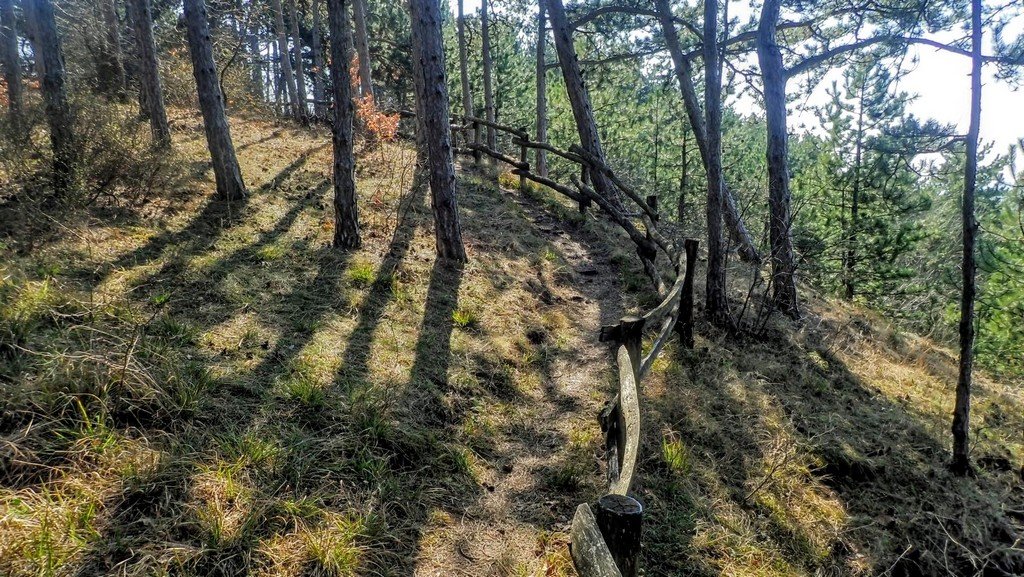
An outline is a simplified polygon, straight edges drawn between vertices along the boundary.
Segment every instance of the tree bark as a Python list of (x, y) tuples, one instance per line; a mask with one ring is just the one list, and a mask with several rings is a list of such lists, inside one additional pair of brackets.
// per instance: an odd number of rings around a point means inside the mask
[(0, 0), (0, 56), (2, 60), (4, 78), (7, 89), (8, 99), (9, 118), (14, 132), (20, 139), (23, 135), (23, 121), (22, 117), (24, 108), (18, 41), (17, 24), (12, 0)]
[(249, 2), (249, 11), (247, 37), (248, 48), (251, 66), (251, 76), (252, 92), (253, 96), (260, 100), (264, 100), (264, 68), (260, 42), (259, 27), (259, 23), (256, 17), (257, 7), (254, 2)]
[(325, 68), (321, 32), (322, 25), (320, 0), (313, 0), (312, 7), (313, 16), (312, 23), (312, 47), (314, 67), (313, 71), (314, 115), (317, 119), (325, 119), (326, 115), (324, 75)]
[(64, 59), (51, 0), (31, 0), (24, 3), (27, 18), (31, 22), (38, 66), (42, 69), (41, 91), (43, 96), (53, 155), (53, 180), (55, 196), (60, 197), (66, 195), (74, 184), (77, 159), (76, 141), (73, 126), (73, 115), (67, 99)]
[(786, 98), (787, 77), (776, 35), (776, 27), (779, 19), (781, 0), (766, 0), (762, 8), (757, 35), (757, 54), (762, 77), (767, 129), (767, 150), (769, 213), (769, 232), (771, 248), (772, 279), (775, 303), (783, 313), (795, 319), (800, 317), (796, 286), (796, 268), (791, 233), (791, 198), (788, 162), (788, 144)]
[(708, 151), (707, 156), (707, 207), (706, 212), (708, 236), (708, 258), (706, 284), (706, 314), (713, 323), (725, 326), (731, 322), (726, 290), (725, 245), (722, 233), (722, 217), (724, 180), (722, 167), (721, 120), (721, 74), (718, 35), (718, 0), (705, 0), (703, 33), (704, 37), (703, 47), (705, 76), (705, 110)]
[(161, 148), (171, 147), (171, 136), (165, 107), (156, 46), (152, 28), (152, 14), (149, 0), (129, 0), (132, 7), (132, 18), (137, 55), (137, 65), (141, 84), (140, 89), (145, 95), (146, 112), (148, 116), (154, 145)]
[(109, 97), (119, 101), (124, 100), (126, 82), (121, 50), (120, 29), (115, 0), (100, 0), (99, 5), (104, 28), (104, 37), (97, 64), (99, 91)]
[(296, 86), (296, 94), (298, 101), (298, 114), (297, 119), (302, 122), (308, 122), (309, 113), (305, 80), (304, 63), (302, 52), (302, 46), (300, 22), (295, 0), (289, 0), (290, 16), (293, 40), (294, 66)]
[[(546, 55), (547, 36), (546, 31), (546, 11), (545, 0), (538, 0), (538, 33), (536, 48), (536, 132), (535, 139), (541, 143), (547, 143), (547, 129), (548, 125), (547, 108)], [(536, 173), (543, 177), (548, 177), (547, 152), (542, 149), (536, 149)]]
[(274, 14), (278, 48), (278, 57), (290, 110), (293, 118), (297, 119), (301, 118), (300, 106), (297, 95), (297, 87), (293, 73), (288, 43), (287, 30), (285, 25), (281, 0), (271, 0), (271, 7)]
[[(567, 20), (562, 0), (547, 0), (548, 11), (561, 70), (569, 98), (582, 148), (602, 163), (607, 164), (586, 86), (583, 80)], [(621, 200), (613, 184), (602, 170), (594, 170), (590, 172), (596, 192), (606, 199), (615, 208), (621, 210)]]
[[(692, 66), (682, 51), (679, 37), (674, 24), (669, 0), (655, 0), (659, 19), (673, 63), (676, 76), (679, 83), (687, 116), (694, 133), (694, 136), (706, 174), (708, 162), (708, 150), (707, 133), (693, 79)], [(724, 217), (729, 230), (731, 239), (738, 245), (740, 258), (745, 262), (760, 263), (760, 256), (740, 214), (736, 201), (726, 184), (723, 189)]]
[(843, 262), (843, 277), (846, 300), (852, 301), (856, 292), (855, 272), (856, 268), (859, 221), (860, 188), (861, 184), (860, 174), (863, 157), (864, 123), (864, 98), (866, 79), (862, 79), (859, 91), (858, 111), (854, 165), (854, 180), (851, 194), (849, 227), (845, 234), (846, 250)]
[[(469, 79), (467, 46), (465, 30), (464, 0), (458, 0), (457, 5), (457, 32), (459, 49), (460, 75), (462, 96), (463, 114), (465, 117), (476, 116), (474, 111)], [(474, 124), (474, 136), (473, 143), (480, 146), (482, 133), (480, 124)], [(478, 152), (474, 154), (478, 163), (481, 158)], [(466, 138), (468, 141), (468, 132)]]
[[(493, 90), (493, 63), (491, 53), (489, 13), (489, 0), (481, 0), (481, 21), (483, 77), (485, 108), (485, 119), (492, 124), (496, 122), (495, 108)], [(486, 131), (486, 145), (492, 150), (497, 150), (496, 131), (493, 126), (487, 126)]]
[(207, 142), (213, 166), (218, 196), (225, 200), (239, 200), (244, 198), (247, 194), (235, 153), (225, 112), (216, 65), (214, 61), (205, 0), (184, 0), (184, 11), (188, 41)]
[(358, 71), (359, 75), (361, 96), (365, 97), (373, 95), (372, 80), (372, 72), (367, 27), (367, 9), (366, 0), (353, 0), (355, 32), (355, 40), (359, 63)]
[(353, 120), (354, 114), (349, 66), (352, 42), (349, 19), (349, 0), (328, 0), (328, 10), (331, 58), (331, 78), (334, 102), (333, 127), (333, 161), (335, 228), (333, 243), (336, 248), (349, 249), (359, 247), (361, 243), (359, 230), (355, 178), (355, 164), (353, 146)]
[(969, 432), (972, 377), (975, 333), (974, 324), (974, 310), (976, 291), (976, 271), (975, 248), (979, 224), (975, 217), (975, 200), (977, 176), (977, 162), (981, 109), (982, 35), (982, 0), (972, 0), (972, 65), (970, 121), (966, 144), (966, 154), (962, 217), (963, 237), (962, 288), (959, 327), (960, 349), (959, 370), (952, 427), (953, 439), (952, 470), (960, 475), (970, 472)]
[[(147, 91), (144, 82), (140, 55), (136, 54), (134, 57), (130, 57), (126, 62), (126, 72), (129, 84), (137, 84), (136, 94), (140, 120), (150, 120), (150, 114)], [(131, 0), (125, 0), (126, 32), (130, 46), (138, 46), (136, 28), (135, 3)]]
[(436, 249), (439, 257), (463, 262), (467, 259), (462, 240), (456, 195), (456, 183), (450, 136), (449, 102), (446, 82), (440, 5), (438, 0), (411, 0), (409, 4), (416, 55), (413, 72), (418, 78), (417, 89), (426, 140), (435, 226)]

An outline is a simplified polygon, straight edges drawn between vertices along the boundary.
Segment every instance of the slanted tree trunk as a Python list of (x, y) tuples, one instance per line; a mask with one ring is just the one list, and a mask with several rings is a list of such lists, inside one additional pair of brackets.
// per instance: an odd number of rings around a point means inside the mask
[[(493, 87), (493, 65), (491, 51), (489, 24), (489, 0), (481, 0), (481, 7), (482, 60), (485, 109), (485, 119), (491, 123), (496, 121)], [(488, 126), (486, 144), (492, 150), (497, 150), (496, 139), (496, 129), (492, 126)]]
[(362, 97), (372, 96), (373, 92), (371, 66), (371, 60), (367, 28), (367, 9), (366, 0), (353, 0), (355, 35), (355, 42), (359, 63), (358, 69), (360, 84), (360, 92)]
[(355, 166), (353, 146), (353, 120), (354, 114), (349, 67), (352, 43), (348, 11), (350, 0), (327, 0), (330, 38), (332, 91), (335, 104), (333, 116), (333, 164), (335, 227), (333, 246), (347, 250), (361, 245), (359, 229), (355, 180), (354, 181)]
[(214, 61), (205, 0), (184, 0), (184, 13), (189, 47), (208, 147), (214, 171), (218, 196), (225, 200), (239, 200), (244, 198), (247, 194), (235, 153), (221, 93), (216, 65)]
[(140, 89), (145, 95), (146, 112), (148, 116), (154, 145), (163, 148), (171, 146), (171, 136), (164, 101), (155, 41), (153, 34), (150, 0), (129, 0), (131, 5), (133, 29), (137, 54), (137, 65), (140, 83)]
[(98, 74), (98, 90), (108, 97), (119, 101), (125, 99), (125, 73), (121, 53), (120, 26), (116, 9), (115, 0), (100, 0), (99, 5), (104, 28), (104, 37), (97, 64)]
[(285, 25), (281, 0), (271, 0), (271, 7), (274, 14), (278, 48), (278, 58), (292, 117), (298, 120), (301, 116), (297, 93), (297, 87), (292, 68), (287, 33)]
[(413, 72), (418, 78), (416, 83), (419, 102), (418, 106), (425, 134), (435, 226), (436, 249), (439, 257), (462, 262), (466, 261), (466, 253), (462, 241), (456, 194), (456, 183), (450, 132), (449, 104), (445, 68), (441, 13), (439, 0), (411, 0), (409, 4), (412, 26), (415, 57)]
[(312, 31), (312, 47), (314, 68), (313, 73), (314, 108), (314, 116), (318, 119), (326, 119), (325, 93), (324, 78), (325, 69), (321, 31), (322, 24), (320, 0), (313, 0), (312, 7), (313, 16)]
[[(582, 77), (566, 16), (562, 0), (546, 0), (557, 53), (564, 81), (569, 98), (582, 148), (602, 163), (607, 164), (587, 90)], [(589, 172), (596, 192), (607, 200), (615, 207), (621, 209), (621, 201), (613, 183), (602, 170), (594, 170)]]
[(76, 141), (73, 126), (73, 115), (67, 99), (64, 59), (51, 0), (28, 0), (24, 5), (27, 18), (31, 23), (38, 65), (42, 70), (41, 92), (43, 96), (53, 155), (53, 180), (55, 196), (60, 197), (66, 195), (74, 184), (77, 155)]
[(296, 94), (299, 106), (297, 119), (304, 123), (308, 121), (308, 105), (306, 88), (301, 34), (299, 14), (297, 10), (295, 0), (289, 0), (290, 15), (293, 41), (294, 58), (295, 62), (294, 66), (296, 86)]
[[(547, 129), (548, 125), (547, 108), (546, 55), (547, 36), (546, 29), (546, 13), (545, 0), (538, 0), (538, 33), (536, 48), (536, 141), (547, 144)], [(536, 158), (536, 173), (543, 177), (548, 177), (548, 172), (546, 151), (542, 149), (535, 150)]]
[(790, 181), (788, 166), (788, 146), (786, 96), (787, 77), (776, 35), (776, 27), (779, 19), (781, 0), (766, 0), (762, 8), (757, 35), (757, 54), (762, 77), (767, 129), (767, 149), (769, 216), (769, 233), (771, 249), (772, 279), (775, 303), (783, 313), (795, 319), (800, 317), (796, 286), (796, 266), (791, 234), (791, 204)]
[(24, 107), (18, 42), (17, 25), (13, 4), (13, 0), (0, 0), (0, 60), (2, 60), (4, 79), (7, 87), (9, 116), (13, 131), (20, 139), (23, 134), (22, 118)]
[(725, 246), (722, 232), (724, 179), (722, 164), (721, 121), (722, 116), (721, 101), (721, 74), (718, 35), (718, 0), (705, 0), (703, 33), (704, 37), (703, 48), (705, 75), (705, 121), (707, 133), (707, 207), (706, 212), (708, 236), (708, 258), (706, 282), (706, 314), (713, 323), (727, 326), (731, 321), (726, 290)]
[[(708, 151), (707, 132), (693, 79), (693, 73), (690, 61), (683, 53), (673, 19), (669, 0), (655, 0), (658, 16), (673, 63), (676, 76), (680, 86), (685, 108), (706, 173), (708, 161)], [(740, 258), (746, 262), (757, 263), (761, 261), (753, 240), (742, 219), (736, 202), (727, 185), (723, 189), (724, 217), (729, 230), (731, 239), (738, 245)]]
[(970, 471), (969, 433), (972, 378), (975, 333), (974, 324), (974, 310), (976, 291), (976, 271), (975, 248), (979, 224), (975, 216), (975, 198), (977, 182), (977, 162), (980, 125), (982, 86), (981, 77), (983, 60), (981, 51), (983, 38), (981, 0), (972, 0), (972, 65), (970, 121), (966, 144), (966, 154), (962, 217), (963, 238), (962, 287), (959, 327), (960, 349), (959, 370), (952, 427), (953, 438), (952, 469), (958, 474), (964, 475)]
[[(468, 64), (468, 53), (465, 29), (464, 0), (458, 0), (457, 5), (457, 31), (459, 51), (460, 74), (462, 97), (463, 115), (467, 117), (471, 116), (475, 116), (469, 79)], [(481, 128), (479, 124), (474, 124), (474, 137), (473, 141), (475, 145), (481, 144)], [(475, 153), (475, 157), (478, 163), (480, 159), (479, 153)]]

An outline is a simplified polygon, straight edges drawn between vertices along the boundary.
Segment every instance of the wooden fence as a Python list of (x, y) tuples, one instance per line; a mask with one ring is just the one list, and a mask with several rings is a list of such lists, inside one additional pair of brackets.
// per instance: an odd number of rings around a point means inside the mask
[[(672, 333), (677, 331), (685, 346), (693, 347), (693, 284), (698, 245), (697, 240), (685, 239), (681, 247), (658, 231), (657, 196), (642, 197), (618, 177), (611, 168), (577, 145), (564, 152), (546, 143), (532, 142), (526, 129), (510, 127), (475, 117), (461, 117), (462, 124), (452, 124), (453, 136), (463, 135), (463, 146), (454, 148), (456, 152), (473, 156), (477, 161), (486, 156), (512, 166), (512, 172), (519, 177), (520, 190), (524, 191), (527, 180), (543, 185), (577, 202), (582, 213), (594, 203), (623, 229), (637, 246), (637, 254), (662, 301), (641, 317), (624, 317), (617, 324), (602, 327), (599, 340), (615, 344), (618, 375), (618, 391), (601, 412), (598, 419), (605, 439), (605, 457), (607, 468), (607, 493), (592, 505), (585, 503), (578, 506), (572, 523), (570, 553), (577, 571), (583, 577), (637, 577), (642, 535), (643, 505), (629, 494), (637, 472), (641, 437), (640, 384)], [(572, 178), (573, 188), (531, 172), (527, 154), (530, 149), (546, 151), (580, 166), (580, 178)], [(468, 139), (480, 125), (511, 135), (513, 144), (519, 147), (518, 159)], [(637, 207), (636, 213), (627, 213), (625, 207), (600, 195), (588, 185), (588, 176), (600, 170), (616, 188)], [(675, 277), (668, 287), (657, 265), (659, 253), (672, 265)], [(644, 355), (644, 338), (649, 334), (656, 335)], [(643, 231), (636, 224), (637, 219), (642, 223)]]

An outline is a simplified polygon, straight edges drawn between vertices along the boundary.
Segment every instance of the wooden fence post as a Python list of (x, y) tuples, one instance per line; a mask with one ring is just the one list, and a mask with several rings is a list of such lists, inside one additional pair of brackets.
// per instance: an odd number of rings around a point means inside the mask
[[(589, 171), (586, 164), (584, 162), (581, 166), (581, 173), (580, 180), (585, 186), (590, 186), (590, 180)], [(579, 204), (579, 214), (586, 214), (587, 210), (591, 204), (591, 200), (586, 195), (582, 195)]]
[(643, 507), (636, 499), (623, 495), (609, 494), (601, 498), (595, 505), (593, 511), (600, 531), (615, 563), (623, 577), (638, 577), (639, 557), (641, 546)]
[(694, 239), (684, 239), (685, 265), (683, 288), (681, 298), (679, 316), (677, 320), (676, 329), (685, 347), (691, 350), (694, 346), (693, 331), (694, 322), (693, 309), (694, 270), (697, 257), (699, 242)]
[[(528, 164), (528, 160), (527, 156), (528, 150), (524, 140), (524, 143), (520, 145), (520, 159), (519, 159), (521, 163)], [(522, 173), (519, 177), (519, 188), (520, 194), (525, 194), (526, 190), (526, 180)], [(525, 133), (527, 128), (521, 126), (520, 130)]]

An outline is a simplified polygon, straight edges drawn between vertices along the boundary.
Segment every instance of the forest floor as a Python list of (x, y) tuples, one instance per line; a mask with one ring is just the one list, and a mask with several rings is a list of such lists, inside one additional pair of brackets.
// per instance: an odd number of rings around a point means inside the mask
[[(510, 179), (463, 167), (459, 200), (470, 263), (460, 268), (435, 260), (427, 188), (414, 180), (414, 152), (403, 144), (361, 151), (358, 178), (363, 248), (346, 254), (331, 249), (330, 135), (246, 116), (231, 119), (250, 199), (244, 203), (214, 202), (199, 119), (179, 112), (173, 122), (182, 178), (143, 208), (109, 208), (50, 218), (9, 205), (0, 216), (0, 567), (3, 575), (572, 575), (566, 531), (576, 505), (599, 497), (604, 487), (597, 413), (614, 388), (612, 353), (597, 341), (598, 328), (652, 301), (626, 242), (601, 220), (585, 219), (540, 189), (521, 196)], [(994, 575), (1024, 573), (1024, 470), (1024, 400), (1021, 389), (979, 378), (975, 401), (977, 476), (957, 480), (944, 469), (956, 361), (951, 352), (854, 307), (812, 296), (802, 325), (773, 320), (760, 337), (728, 335), (701, 324), (693, 352), (669, 343), (643, 389), (645, 437), (636, 493), (648, 508), (643, 565), (648, 575)], [(735, 297), (742, 303), (750, 272), (735, 264)]]

